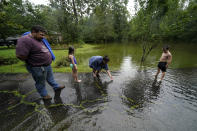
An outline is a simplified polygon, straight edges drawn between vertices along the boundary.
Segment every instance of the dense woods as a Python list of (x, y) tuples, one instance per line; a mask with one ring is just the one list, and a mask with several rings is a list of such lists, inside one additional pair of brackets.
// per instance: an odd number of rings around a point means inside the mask
[(197, 42), (197, 0), (135, 0), (136, 12), (134, 16), (131, 16), (127, 8), (128, 4), (128, 0), (50, 0), (50, 4), (48, 6), (44, 5), (35, 5), (26, 0), (0, 0), (0, 39), (5, 39), (9, 36), (19, 35), (26, 31), (30, 30), (31, 26), (37, 24), (44, 26), (48, 32), (48, 38), (52, 44), (60, 43), (64, 44), (65, 43), (109, 43), (113, 42), (136, 41), (142, 40), (145, 41), (153, 41), (157, 40), (166, 41), (174, 41)]

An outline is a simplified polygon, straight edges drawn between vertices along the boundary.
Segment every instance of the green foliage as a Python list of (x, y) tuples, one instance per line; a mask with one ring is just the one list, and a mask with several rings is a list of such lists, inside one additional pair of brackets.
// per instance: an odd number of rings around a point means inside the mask
[(23, 28), (23, 26), (17, 21), (20, 21), (20, 17), (19, 12), (20, 14), (23, 10), (23, 8), (21, 4), (22, 0), (17, 0), (19, 1), (13, 0), (9, 0), (11, 1), (2, 1), (0, 4), (0, 8), (1, 6), (0, 11), (0, 38), (4, 39), (5, 40), (8, 36), (19, 33)]
[(136, 7), (140, 5), (136, 14), (129, 22), (129, 14), (127, 8), (128, 0), (50, 0), (50, 6), (38, 5), (33, 5), (27, 0), (2, 0), (0, 3), (0, 39), (5, 39), (9, 36), (15, 36), (16, 34), (20, 35), (26, 31), (29, 31), (32, 26), (37, 24), (45, 27), (48, 31), (48, 39), (50, 43), (56, 44), (79, 43), (85, 43), (89, 42), (94, 43), (103, 43), (118, 42), (130, 40), (140, 40), (153, 41), (158, 40), (171, 41), (169, 40), (178, 41), (183, 41), (197, 42), (196, 32), (197, 34), (197, 1), (195, 0), (135, 0)]
[(51, 0), (51, 5), (54, 9), (56, 12), (56, 18), (58, 21), (57, 26), (58, 24), (58, 28), (61, 33), (63, 37), (63, 41), (65, 41), (65, 43), (76, 42), (84, 41), (85, 42), (105, 42), (120, 41), (127, 38), (128, 21), (127, 20), (128, 12), (126, 8), (128, 1), (121, 2), (121, 0), (91, 0), (87, 1), (81, 0), (76, 0), (66, 1), (68, 0), (59, 1)]
[(0, 65), (8, 65), (15, 64), (19, 62), (20, 61), (16, 58), (14, 49), (7, 49), (7, 47), (3, 47), (5, 48), (1, 48), (0, 53)]
[(146, 1), (142, 0), (137, 0), (137, 2), (139, 2), (140, 7), (138, 12), (137, 13), (130, 22), (130, 27), (129, 38), (132, 40), (141, 40), (141, 39), (153, 41), (157, 39), (168, 41), (172, 40), (175, 41), (184, 41), (197, 42), (196, 36), (197, 28), (197, 1), (195, 0), (186, 1), (182, 0), (164, 0), (166, 1), (160, 0), (150, 0)]
[(16, 58), (4, 58), (0, 57), (0, 65), (10, 65), (18, 63), (20, 61)]
[(68, 60), (68, 57), (66, 56), (64, 56), (59, 59), (58, 60), (57, 62), (56, 60), (55, 67), (68, 67), (70, 63)]
[(20, 35), (26, 31), (29, 31), (33, 24), (34, 25), (38, 24), (41, 25), (46, 25), (46, 21), (47, 17), (45, 17), (48, 11), (47, 12), (45, 8), (49, 9), (49, 6), (48, 8), (44, 6), (35, 6), (34, 8), (30, 2), (21, 0), (3, 0), (0, 4), (0, 38), (5, 39), (9, 36), (13, 36)]

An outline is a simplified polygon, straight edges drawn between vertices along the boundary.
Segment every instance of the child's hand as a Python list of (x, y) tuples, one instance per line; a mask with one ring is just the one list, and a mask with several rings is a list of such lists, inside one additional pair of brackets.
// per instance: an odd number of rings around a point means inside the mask
[(74, 69), (77, 70), (77, 66), (75, 65), (74, 64)]

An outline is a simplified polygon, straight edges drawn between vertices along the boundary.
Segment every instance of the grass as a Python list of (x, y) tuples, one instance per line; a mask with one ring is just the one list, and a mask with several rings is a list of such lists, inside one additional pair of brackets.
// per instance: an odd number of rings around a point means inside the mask
[[(78, 71), (79, 72), (90, 72), (91, 70), (88, 65), (88, 61), (91, 56), (99, 55), (101, 56), (108, 55), (110, 59), (109, 65), (109, 69), (113, 71), (119, 70), (121, 66), (121, 65), (124, 61), (124, 57), (131, 56), (132, 60), (132, 64), (134, 64), (134, 66), (140, 66), (140, 60), (142, 52), (141, 46), (136, 44), (125, 44), (127, 45), (122, 44), (121, 46), (118, 44), (102, 44), (104, 45), (98, 44), (74, 44), (75, 49), (75, 55), (77, 59), (78, 65), (77, 63)], [(195, 68), (197, 67), (196, 54), (196, 44), (189, 45), (185, 44), (180, 45), (176, 44), (170, 46), (172, 46), (171, 52), (173, 55), (173, 60), (171, 66), (170, 64), (170, 68)], [(0, 50), (0, 73), (26, 73), (27, 71), (25, 67), (25, 63), (21, 61), (15, 64), (9, 65), (3, 65), (4, 61), (9, 59), (9, 60), (8, 64), (15, 63), (11, 60), (13, 60), (17, 59), (15, 55), (15, 49), (13, 48), (1, 47)], [(56, 57), (56, 60), (52, 63), (52, 67), (54, 72), (71, 72), (71, 68), (69, 66), (68, 61), (66, 64), (66, 61), (68, 54), (68, 50), (67, 50), (69, 45), (56, 45), (58, 46), (53, 45), (52, 47), (54, 53)], [(161, 51), (162, 45), (160, 45), (152, 51), (148, 57), (144, 65), (147, 67), (155, 68), (161, 55)], [(65, 64), (65, 66), (62, 66), (62, 64)]]
[[(58, 49), (54, 50), (53, 51), (56, 57), (55, 61), (52, 63), (53, 71), (54, 72), (70, 72), (72, 71), (70, 67), (57, 67), (56, 64), (59, 61), (64, 57), (64, 58), (68, 56), (68, 50), (66, 49), (65, 48), (60, 50), (59, 46)], [(1, 65), (0, 68), (0, 73), (27, 73), (27, 71), (25, 67), (25, 63), (21, 61), (20, 60), (17, 64), (7, 65)], [(81, 55), (85, 53), (85, 56), (87, 53), (87, 55), (92, 52), (92, 53), (96, 51), (95, 50), (96, 45), (82, 44), (84, 45), (78, 46), (78, 48), (76, 50), (76, 57)], [(6, 48), (0, 48), (0, 54), (1, 58), (16, 58), (17, 60), (15, 53), (15, 49), (9, 49), (5, 47)], [(79, 63), (77, 67), (78, 67), (78, 72), (89, 72), (92, 70), (88, 67), (88, 63), (82, 64), (81, 65), (79, 60), (78, 63)]]

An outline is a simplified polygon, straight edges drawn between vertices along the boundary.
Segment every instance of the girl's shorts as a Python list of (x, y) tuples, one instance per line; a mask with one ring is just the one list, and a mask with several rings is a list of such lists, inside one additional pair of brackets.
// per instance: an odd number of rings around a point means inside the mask
[(74, 65), (72, 64), (70, 64), (70, 68), (73, 69)]

